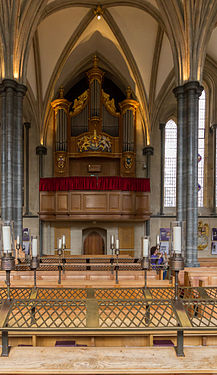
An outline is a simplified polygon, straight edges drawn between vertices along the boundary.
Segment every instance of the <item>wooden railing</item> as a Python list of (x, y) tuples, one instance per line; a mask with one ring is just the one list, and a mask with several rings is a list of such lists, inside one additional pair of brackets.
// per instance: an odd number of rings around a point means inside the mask
[(149, 220), (150, 216), (149, 192), (122, 191), (77, 191), (56, 191), (50, 192), (40, 191), (40, 218), (45, 221), (54, 220), (91, 220), (122, 221), (134, 220), (139, 221)]

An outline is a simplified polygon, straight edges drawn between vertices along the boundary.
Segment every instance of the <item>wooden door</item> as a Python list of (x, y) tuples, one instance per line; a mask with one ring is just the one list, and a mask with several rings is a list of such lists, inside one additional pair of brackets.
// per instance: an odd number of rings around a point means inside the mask
[(84, 254), (93, 255), (105, 254), (104, 253), (104, 241), (102, 237), (96, 232), (94, 231), (95, 232), (91, 232), (86, 238), (84, 242)]

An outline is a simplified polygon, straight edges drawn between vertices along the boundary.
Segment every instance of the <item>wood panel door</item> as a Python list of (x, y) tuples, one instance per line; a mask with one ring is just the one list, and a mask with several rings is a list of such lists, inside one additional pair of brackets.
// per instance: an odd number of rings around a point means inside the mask
[(87, 255), (97, 255), (104, 254), (104, 241), (102, 237), (97, 232), (93, 231), (87, 236), (84, 242), (84, 254)]

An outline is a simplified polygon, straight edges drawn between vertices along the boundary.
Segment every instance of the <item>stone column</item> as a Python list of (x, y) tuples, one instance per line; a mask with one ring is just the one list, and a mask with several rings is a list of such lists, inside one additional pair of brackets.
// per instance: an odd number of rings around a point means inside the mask
[(186, 267), (199, 267), (197, 254), (198, 238), (198, 121), (199, 97), (202, 93), (203, 87), (197, 82), (192, 81), (185, 84), (174, 89), (174, 93), (177, 99), (178, 130), (177, 135), (177, 220), (181, 221), (186, 220)]
[(22, 203), (23, 183), (23, 139), (22, 132), (23, 102), (23, 98), (26, 92), (26, 87), (10, 79), (6, 79), (1, 82), (0, 89), (2, 100), (2, 136), (1, 140), (2, 158), (1, 166), (2, 170), (2, 194), (1, 198), (2, 204), (2, 220), (14, 221), (15, 236), (19, 235), (22, 240), (22, 213), (23, 207)]
[(143, 151), (143, 155), (146, 155), (146, 178), (150, 178), (150, 170), (151, 160), (150, 156), (152, 156), (154, 152), (154, 148), (151, 146), (148, 146), (144, 147)]
[(6, 185), (6, 150), (6, 114), (5, 110), (6, 106), (6, 95), (2, 84), (1, 86), (1, 93), (0, 91), (1, 97), (1, 148), (1, 217), (2, 221), (6, 221)]
[(186, 266), (193, 267), (199, 266), (197, 256), (198, 252), (197, 248), (198, 244), (198, 119), (199, 101), (199, 97), (202, 93), (203, 87), (197, 82), (192, 81), (185, 84), (184, 89), (186, 97), (186, 109), (187, 117), (186, 115), (187, 135), (187, 180), (186, 215)]
[(160, 171), (160, 215), (164, 215), (164, 172), (165, 154), (165, 128), (166, 124), (164, 123), (160, 123), (159, 127), (161, 134), (161, 152)]
[(30, 122), (26, 122), (25, 121), (24, 126), (26, 130), (25, 145), (25, 150), (26, 168), (26, 175), (25, 192), (25, 215), (29, 215), (30, 214), (29, 209), (29, 130), (31, 126), (31, 124)]
[(36, 154), (39, 155), (39, 179), (43, 177), (43, 156), (46, 155), (47, 155), (47, 148), (45, 146), (41, 145), (40, 145), (36, 147)]
[(184, 86), (178, 86), (173, 91), (175, 96), (177, 100), (177, 120), (178, 118), (177, 125), (177, 172), (176, 177), (177, 175), (176, 182), (176, 216), (178, 221), (182, 221), (186, 220), (186, 159), (186, 130), (184, 118), (185, 109)]
[[(154, 150), (152, 146), (145, 146), (143, 150), (143, 155), (146, 155), (146, 178), (150, 178), (150, 174), (151, 170), (150, 165), (151, 167), (151, 160), (150, 156), (152, 156), (154, 152)], [(150, 235), (150, 220), (147, 220), (146, 223), (146, 235)]]
[(213, 215), (216, 215), (216, 176), (217, 178), (216, 173), (216, 134), (217, 124), (213, 124), (211, 128), (212, 129), (213, 137), (213, 206), (212, 210)]
[[(36, 147), (36, 154), (39, 155), (39, 182), (41, 177), (42, 179), (43, 175), (43, 156), (46, 155), (47, 155), (47, 149), (45, 146), (41, 145), (40, 145)], [(42, 222), (39, 218), (39, 246), (40, 256), (44, 255), (43, 254), (43, 227)], [(40, 209), (40, 192), (39, 194), (39, 211)]]
[(15, 130), (15, 134), (14, 139), (16, 152), (14, 154), (13, 182), (13, 189), (15, 212), (14, 218), (15, 222), (15, 236), (19, 235), (22, 240), (23, 224), (23, 195), (24, 181), (23, 158), (23, 98), (26, 92), (26, 87), (21, 84), (17, 85), (16, 96), (17, 109), (16, 118), (15, 125), (16, 123)]

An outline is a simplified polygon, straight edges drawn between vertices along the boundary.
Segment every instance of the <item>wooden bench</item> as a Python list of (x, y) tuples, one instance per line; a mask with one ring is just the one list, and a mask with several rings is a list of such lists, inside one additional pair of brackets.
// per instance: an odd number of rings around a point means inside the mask
[(199, 286), (199, 280), (203, 281), (205, 286), (217, 286), (217, 268), (213, 267), (201, 267), (197, 268), (185, 268), (184, 273), (183, 271), (182, 276), (184, 276), (184, 283), (182, 283), (186, 286), (190, 286), (194, 287)]
[[(105, 271), (72, 271), (74, 272), (68, 271), (61, 275), (61, 285), (58, 284), (58, 271), (37, 271), (37, 285), (42, 287), (61, 287), (68, 286), (79, 287), (90, 286), (94, 287), (125, 286), (123, 287), (132, 286), (144, 286), (144, 271), (137, 271), (133, 273), (129, 271), (119, 271), (118, 278), (119, 282), (120, 283), (116, 284), (115, 279), (115, 272), (112, 276), (111, 272)], [(11, 271), (11, 286), (33, 286), (33, 271)], [(171, 286), (169, 280), (159, 280), (159, 274), (155, 270), (147, 272), (147, 282), (148, 286)], [(5, 272), (0, 270), (0, 286), (5, 286)]]

